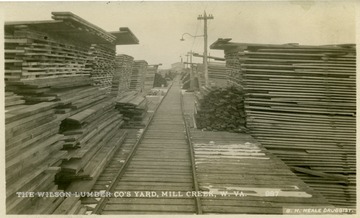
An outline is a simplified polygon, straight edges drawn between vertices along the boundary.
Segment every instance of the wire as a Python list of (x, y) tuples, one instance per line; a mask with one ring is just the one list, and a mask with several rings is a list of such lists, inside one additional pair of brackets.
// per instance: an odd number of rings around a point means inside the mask
[[(201, 21), (199, 19), (196, 26), (195, 36), (197, 36), (199, 25)], [(195, 41), (197, 37), (193, 37), (193, 42), (191, 48), (191, 50), (192, 52), (194, 47)]]

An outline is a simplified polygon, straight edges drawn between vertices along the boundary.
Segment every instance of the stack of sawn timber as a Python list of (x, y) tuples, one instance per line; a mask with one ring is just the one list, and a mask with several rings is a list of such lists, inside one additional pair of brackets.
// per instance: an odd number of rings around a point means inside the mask
[(96, 44), (92, 44), (89, 50), (89, 59), (88, 66), (90, 69), (91, 75), (94, 85), (100, 87), (100, 89), (104, 89), (108, 93), (110, 93), (113, 79), (115, 72), (116, 67), (115, 58), (116, 51), (115, 50), (115, 46), (104, 46)]
[(156, 74), (158, 69), (158, 65), (154, 65), (152, 66), (147, 66), (147, 70), (144, 83), (144, 92), (147, 93), (154, 87), (155, 74)]
[(242, 132), (246, 131), (245, 126), (244, 98), (244, 93), (235, 87), (221, 88), (212, 88), (202, 87), (200, 92), (196, 94), (195, 114), (196, 126), (200, 129), (236, 132)]
[[(228, 83), (228, 79), (229, 71), (224, 63), (214, 62), (210, 62), (212, 63), (208, 63), (208, 75), (209, 85), (219, 87), (226, 87)], [(199, 85), (200, 87), (205, 85), (205, 81), (203, 64), (199, 64), (195, 67), (193, 67), (193, 71), (195, 75), (198, 75)]]
[(148, 107), (146, 98), (145, 98), (140, 94), (134, 91), (130, 91), (130, 92), (125, 93), (121, 96), (118, 96), (116, 100), (116, 107), (118, 110), (124, 117), (123, 119), (127, 122), (125, 126), (128, 128), (142, 128), (145, 126), (143, 122), (143, 120), (146, 116)]
[(69, 155), (68, 160), (61, 165), (61, 172), (57, 176), (57, 180), (63, 184), (69, 182), (80, 179), (94, 179), (94, 175), (96, 175), (101, 168), (98, 164), (99, 160), (97, 156), (105, 152), (107, 155), (111, 155), (114, 148), (117, 149), (125, 135), (124, 131), (119, 129), (123, 123), (122, 116), (115, 108), (114, 98), (108, 97), (106, 101), (102, 101), (65, 119), (62, 123), (60, 129), (61, 133), (65, 136), (65, 141), (64, 148), (68, 151)]
[[(12, 214), (51, 214), (65, 198), (49, 198), (38, 196), (32, 198), (16, 196), (15, 192), (36, 192), (40, 191), (55, 192), (60, 192), (54, 182), (55, 174), (59, 171), (62, 160), (67, 158), (67, 151), (62, 150), (64, 142), (63, 135), (58, 134), (61, 121), (64, 117), (55, 114), (60, 111), (64, 112), (64, 106), (69, 106), (70, 102), (76, 103), (73, 95), (62, 95), (66, 92), (70, 92), (67, 88), (74, 86), (83, 86), (91, 83), (87, 75), (86, 62), (87, 54), (86, 49), (52, 39), (46, 34), (23, 25), (12, 28), (6, 28), (5, 41), (5, 75), (6, 91), (11, 91), (19, 95), (26, 105), (15, 105), (15, 96), (7, 95), (6, 132), (6, 177), (7, 185), (6, 189), (7, 213)], [(78, 100), (85, 96), (78, 95)], [(67, 108), (66, 113), (72, 108)]]
[(5, 123), (5, 129), (6, 143), (5, 147), (6, 169), (6, 204), (7, 214), (43, 214), (51, 213), (63, 199), (59, 198), (43, 198), (37, 195), (32, 196), (18, 196), (16, 192), (31, 193), (29, 192), (59, 191), (54, 181), (55, 174), (59, 171), (62, 160), (66, 158), (67, 152), (61, 150), (63, 146), (63, 135), (58, 134), (60, 121), (56, 116), (54, 108), (57, 102), (47, 102), (30, 105), (23, 105), (20, 99), (16, 102), (12, 101), (17, 96), (10, 93), (6, 93), (5, 100), (6, 104)]
[(115, 68), (114, 77), (112, 83), (112, 94), (115, 96), (119, 96), (128, 91), (130, 87), (130, 83), (131, 79), (132, 69), (134, 58), (130, 56), (123, 54), (121, 55), (117, 55), (115, 61)]
[(356, 84), (356, 56), (355, 45), (321, 46), (292, 46), (287, 45), (278, 47), (256, 46), (249, 46), (245, 53), (243, 63), (241, 67), (244, 74), (244, 84), (246, 92), (245, 103), (247, 118), (247, 126), (258, 140), (291, 167), (306, 182), (316, 190), (320, 191), (331, 203), (338, 206), (355, 207), (356, 201)]
[(31, 29), (27, 26), (19, 25), (10, 30), (5, 32), (5, 81), (7, 82), (45, 78), (69, 77), (87, 74), (88, 70), (86, 65), (87, 61), (87, 49), (85, 48), (75, 46), (50, 39), (46, 34)]
[(146, 61), (142, 60), (135, 60), (133, 64), (131, 77), (130, 86), (130, 90), (134, 91), (143, 92), (144, 90), (144, 84), (147, 70), (147, 66), (148, 64)]
[(243, 89), (243, 74), (241, 65), (244, 61), (243, 54), (245, 53), (234, 50), (226, 50), (225, 54), (226, 64), (227, 70), (226, 70), (228, 78), (228, 82), (227, 80), (229, 86), (235, 86), (241, 89)]
[[(112, 63), (104, 58), (115, 59), (115, 53), (108, 50), (115, 51), (115, 45), (110, 43), (115, 39), (112, 35), (102, 31), (72, 13), (54, 13), (54, 18), (60, 22), (24, 22), (30, 25), (9, 24), (5, 26), (5, 43), (6, 123), (6, 190), (7, 214), (73, 214), (86, 212), (78, 199), (59, 197), (23, 197), (16, 195), (16, 192), (37, 192), (41, 191), (58, 193), (63, 191), (66, 182), (75, 182), (77, 187), (71, 183), (69, 191), (91, 191), (90, 183), (79, 187), (79, 179), (91, 179), (95, 180), (120, 144), (126, 133), (118, 128), (124, 123), (115, 107), (114, 98), (106, 95), (108, 90), (93, 86), (94, 76), (90, 78), (92, 72), (110, 74)], [(90, 45), (91, 41), (85, 40), (78, 36), (78, 31), (84, 31), (83, 35), (92, 39), (89, 32), (97, 35), (97, 41), (108, 42), (107, 46)], [(60, 34), (53, 34), (53, 30), (63, 32)], [(55, 176), (60, 183), (55, 184)], [(60, 191), (56, 185), (62, 186)], [(111, 114), (113, 119), (108, 121)], [(77, 36), (72, 39), (71, 34)], [(68, 20), (63, 23), (61, 19)], [(42, 25), (49, 27), (45, 29)]]

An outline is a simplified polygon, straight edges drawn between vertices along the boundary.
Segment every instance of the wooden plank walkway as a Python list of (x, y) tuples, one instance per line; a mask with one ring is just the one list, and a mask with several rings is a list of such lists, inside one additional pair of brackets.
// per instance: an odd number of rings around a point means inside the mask
[[(193, 214), (197, 213), (214, 214), (282, 214), (285, 208), (299, 208), (314, 207), (333, 208), (323, 197), (312, 190), (281, 161), (270, 153), (248, 134), (239, 134), (223, 132), (206, 132), (195, 129), (191, 115), (193, 101), (190, 93), (183, 93), (181, 98), (179, 85), (176, 81), (159, 107), (131, 157), (120, 175), (119, 170), (124, 163), (124, 152), (129, 155), (131, 148), (137, 142), (134, 135), (132, 141), (126, 141), (126, 147), (117, 154), (111, 164), (102, 174), (93, 189), (100, 191), (108, 190), (107, 186), (114, 184), (111, 195), (98, 207), (100, 198), (89, 198), (83, 199), (82, 203), (88, 206), (89, 212), (94, 208), (96, 213), (109, 215), (114, 214)], [(183, 125), (186, 119), (187, 126)], [(137, 131), (129, 134), (138, 134)], [(118, 180), (114, 179), (118, 176)]]
[[(189, 213), (193, 214), (196, 213), (196, 208), (194, 198), (186, 196), (185, 192), (193, 190), (192, 167), (190, 157), (190, 149), (186, 137), (185, 127), (182, 114), (180, 96), (180, 86), (176, 83), (171, 89), (159, 107), (153, 119), (149, 125), (129, 164), (124, 171), (119, 181), (115, 186), (114, 193), (118, 195), (110, 197), (98, 213), (103, 214), (146, 214), (177, 213), (184, 214)], [(108, 182), (115, 173), (110, 166), (100, 178)], [(95, 207), (96, 199), (86, 199), (88, 206)], [(98, 191), (107, 189), (98, 183)], [(119, 193), (124, 193), (124, 197), (119, 197)], [(116, 170), (120, 167), (115, 166)]]

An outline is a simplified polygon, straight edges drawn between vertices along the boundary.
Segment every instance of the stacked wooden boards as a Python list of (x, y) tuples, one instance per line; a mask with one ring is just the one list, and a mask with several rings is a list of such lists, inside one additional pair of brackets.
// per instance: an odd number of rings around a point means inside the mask
[(266, 147), (275, 149), (274, 153), (283, 159), (286, 163), (294, 168), (304, 180), (320, 191), (333, 203), (340, 206), (356, 206), (355, 183), (356, 159), (355, 155), (356, 123), (356, 87), (355, 76), (356, 72), (355, 51), (354, 46), (327, 46), (311, 47), (299, 46), (295, 48), (249, 48), (245, 56), (246, 60), (243, 66), (246, 90), (248, 94), (246, 100), (246, 108), (249, 118), (248, 127), (253, 130), (252, 132)]
[(126, 128), (140, 128), (144, 127), (144, 125), (143, 120), (146, 115), (146, 114), (148, 107), (146, 98), (145, 98), (140, 94), (135, 91), (132, 91), (125, 93), (121, 96), (118, 96), (116, 100), (116, 106), (117, 110), (125, 117), (123, 118), (126, 122)]
[(236, 87), (220, 88), (212, 88), (202, 87), (200, 92), (196, 94), (195, 113), (195, 117), (197, 128), (202, 129), (218, 131), (222, 131), (241, 132), (245, 131), (245, 122), (244, 99), (244, 93)]
[(88, 65), (90, 69), (91, 75), (94, 85), (100, 87), (100, 89), (105, 89), (109, 94), (112, 86), (112, 81), (114, 76), (115, 70), (115, 46), (106, 46), (95, 44), (91, 44), (89, 51), (89, 60)]
[[(231, 70), (226, 67), (225, 63), (217, 62), (212, 62), (208, 63), (208, 75), (209, 85), (211, 86), (222, 87), (226, 87), (228, 84), (228, 80), (229, 70)], [(203, 64), (198, 64), (196, 68), (195, 66), (193, 69), (194, 73), (196, 71), (195, 75), (199, 75), (197, 77), (199, 81), (200, 87), (205, 85), (205, 81), (203, 68)]]
[(112, 94), (115, 96), (121, 95), (125, 92), (129, 90), (130, 86), (131, 77), (134, 58), (128, 55), (122, 54), (121, 55), (117, 55), (115, 59), (115, 68), (114, 77), (112, 83)]
[(143, 92), (144, 88), (144, 84), (147, 71), (147, 67), (148, 63), (146, 61), (142, 60), (135, 60), (133, 64), (131, 77), (130, 86), (130, 90), (136, 91)]
[(225, 56), (226, 62), (227, 72), (226, 70), (228, 77), (228, 85), (233, 86), (235, 86), (241, 89), (243, 88), (243, 74), (241, 65), (243, 62), (243, 58), (241, 58), (243, 53), (236, 50), (226, 50)]
[[(73, 161), (75, 156), (82, 152), (88, 160), (82, 162), (82, 175), (73, 176), (74, 179), (85, 178), (95, 178), (120, 144), (126, 133), (116, 128), (122, 124), (121, 115), (115, 110), (114, 99), (106, 95), (111, 85), (114, 67), (115, 53), (115, 45), (122, 42), (122, 40), (94, 25), (69, 12), (54, 12), (52, 21), (34, 21), (6, 22), (5, 27), (5, 67), (6, 101), (6, 186), (7, 214), (69, 214), (80, 213), (84, 211), (79, 202), (71, 200), (58, 193), (63, 193), (64, 183), (55, 184), (55, 175), (63, 168), (61, 172), (66, 171), (65, 164)], [(82, 114), (87, 123), (90, 119), (98, 125), (81, 123), (77, 134), (68, 135), (58, 134), (62, 132), (68, 134), (69, 132), (63, 130), (59, 131), (61, 123), (65, 123), (69, 120), (78, 118)], [(42, 191), (55, 194), (59, 197), (24, 196), (18, 195), (15, 192), (32, 192)], [(68, 187), (72, 191), (85, 191), (90, 190), (89, 185), (75, 183)], [(87, 144), (87, 152), (77, 144), (71, 142), (74, 138), (80, 141), (91, 140), (92, 144)], [(98, 118), (104, 118), (107, 112), (113, 115), (111, 123), (100, 122)], [(115, 128), (111, 131), (99, 134), (107, 125)], [(89, 132), (97, 134), (97, 143), (90, 137)], [(133, 36), (130, 30), (121, 37)], [(85, 119), (84, 114), (91, 116)], [(62, 186), (60, 191), (56, 185)], [(95, 112), (90, 115), (89, 110)], [(76, 148), (81, 151), (75, 152)]]
[(87, 61), (87, 49), (67, 43), (63, 43), (55, 40), (50, 39), (48, 35), (31, 29), (27, 26), (19, 25), (5, 32), (5, 82), (24, 80), (28, 80), (42, 78), (55, 78), (65, 76), (73, 76), (87, 74), (88, 70), (86, 65)]
[[(45, 102), (32, 105), (10, 104), (6, 104), (5, 123), (5, 129), (6, 142), (5, 146), (6, 176), (6, 206), (8, 214), (47, 213), (51, 213), (62, 200), (56, 199), (47, 200), (36, 194), (32, 197), (28, 196), (20, 196), (16, 193), (22, 192), (24, 193), (50, 191), (58, 191), (57, 187), (54, 183), (54, 176), (59, 171), (62, 160), (66, 158), (67, 152), (61, 150), (63, 146), (63, 135), (58, 134), (60, 121), (55, 114), (54, 106), (58, 103), (50, 102)], [(4, 99), (13, 99), (14, 94), (7, 94)]]
[[(62, 184), (70, 183), (75, 180), (84, 179), (93, 179), (101, 168), (97, 164), (102, 161), (102, 160), (97, 156), (104, 152), (108, 155), (111, 155), (109, 145), (121, 144), (118, 142), (124, 138), (118, 138), (117, 141), (112, 141), (117, 134), (124, 136), (124, 131), (119, 129), (123, 123), (122, 117), (116, 109), (115, 111), (115, 103), (113, 98), (107, 97), (105, 101), (98, 102), (98, 103), (91, 107), (81, 111), (65, 119), (61, 124), (60, 131), (65, 137), (64, 149), (68, 151), (68, 160), (63, 162), (61, 166), (61, 171), (57, 176), (57, 180)], [(116, 146), (111, 146), (110, 148), (115, 150)], [(104, 156), (105, 160), (108, 156)]]
[(158, 65), (150, 65), (152, 66), (147, 66), (147, 70), (144, 81), (144, 92), (147, 93), (154, 87), (155, 74), (156, 74), (158, 69)]
[(283, 160), (306, 182), (315, 189), (319, 191), (334, 205), (354, 208), (356, 200), (355, 184), (356, 170), (355, 144), (356, 122), (356, 89), (355, 85), (356, 63), (355, 45), (313, 46), (301, 46), (292, 44), (282, 45), (270, 45), (226, 43), (222, 43), (212, 46), (224, 49), (232, 55), (237, 48), (239, 63), (242, 63), (239, 72), (243, 78), (243, 83), (237, 82), (246, 90), (245, 107), (247, 118), (247, 126), (255, 137), (267, 148)]

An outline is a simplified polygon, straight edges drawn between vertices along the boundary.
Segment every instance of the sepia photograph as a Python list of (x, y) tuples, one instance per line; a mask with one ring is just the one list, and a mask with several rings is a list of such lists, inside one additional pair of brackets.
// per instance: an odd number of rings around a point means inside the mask
[(251, 1), (237, 1), (0, 1), (2, 50), (2, 132), (2, 205), (4, 215), (125, 215), (290, 215), (310, 217), (316, 215), (357, 217), (356, 185), (356, 103), (357, 45), (359, 26), (359, 5), (357, 1), (303, 0)]

